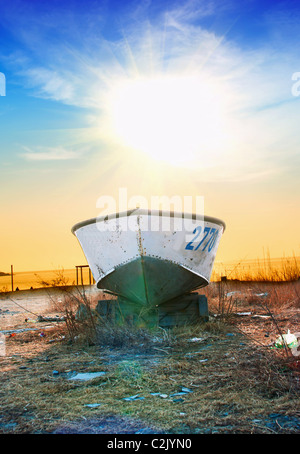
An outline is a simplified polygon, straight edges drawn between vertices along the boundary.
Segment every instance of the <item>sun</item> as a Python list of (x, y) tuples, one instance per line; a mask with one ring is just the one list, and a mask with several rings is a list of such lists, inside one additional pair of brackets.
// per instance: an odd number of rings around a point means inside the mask
[(221, 155), (226, 143), (226, 131), (225, 98), (218, 84), (205, 77), (197, 75), (187, 76), (160, 76), (153, 77), (140, 77), (133, 79), (125, 79), (115, 84), (109, 95), (108, 104), (111, 130), (113, 135), (126, 146), (148, 154), (155, 159), (169, 162), (174, 165), (187, 166), (193, 166), (197, 163), (204, 167), (211, 167)]

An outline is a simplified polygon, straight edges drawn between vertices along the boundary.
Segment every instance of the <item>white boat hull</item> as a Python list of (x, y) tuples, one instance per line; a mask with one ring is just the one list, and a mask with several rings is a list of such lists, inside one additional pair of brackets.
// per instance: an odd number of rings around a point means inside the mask
[(143, 305), (157, 305), (208, 284), (211, 276), (213, 265), (220, 240), (225, 228), (223, 221), (215, 218), (175, 213), (151, 212), (140, 208), (132, 211), (89, 220), (75, 225), (72, 230), (78, 239), (88, 262), (98, 288), (104, 289), (133, 302)]

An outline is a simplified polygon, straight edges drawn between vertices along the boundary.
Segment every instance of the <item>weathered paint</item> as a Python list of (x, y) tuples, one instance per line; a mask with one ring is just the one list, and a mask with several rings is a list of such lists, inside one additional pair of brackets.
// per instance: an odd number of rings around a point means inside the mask
[(72, 230), (77, 237), (85, 254), (98, 288), (106, 289), (137, 304), (154, 306), (208, 284), (217, 250), (225, 225), (222, 221), (215, 218), (191, 215), (186, 215), (182, 220), (183, 213), (172, 213), (150, 212), (146, 210), (138, 209), (129, 212), (85, 221), (74, 226)]

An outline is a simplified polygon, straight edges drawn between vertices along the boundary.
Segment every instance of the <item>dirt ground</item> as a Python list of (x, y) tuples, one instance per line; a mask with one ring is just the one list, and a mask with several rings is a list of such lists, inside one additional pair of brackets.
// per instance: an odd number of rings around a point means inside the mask
[[(132, 345), (100, 345), (96, 342), (70, 342), (64, 321), (56, 303), (62, 299), (61, 291), (56, 289), (15, 292), (3, 295), (0, 302), (0, 355), (1, 385), (0, 433), (67, 434), (176, 434), (253, 433), (275, 434), (300, 432), (300, 352), (276, 348), (274, 344), (280, 332), (300, 333), (299, 286), (257, 286), (229, 284), (221, 291), (212, 285), (207, 290), (210, 312), (210, 322), (171, 332), (161, 330), (150, 339), (140, 339)], [(74, 380), (75, 373), (94, 373), (100, 371), (104, 373), (97, 378), (86, 380)], [(92, 286), (88, 291), (93, 301), (104, 297)]]

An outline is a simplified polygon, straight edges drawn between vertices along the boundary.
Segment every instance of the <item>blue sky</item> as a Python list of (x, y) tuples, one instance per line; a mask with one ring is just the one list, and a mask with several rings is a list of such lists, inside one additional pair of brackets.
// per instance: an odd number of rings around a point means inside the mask
[[(2, 99), (2, 126), (9, 141), (16, 131), (89, 128), (93, 123), (93, 115), (98, 117), (105, 108), (103, 97), (113, 79), (123, 75), (133, 76), (136, 65), (142, 74), (150, 71), (150, 44), (155, 54), (155, 70), (165, 74), (177, 70), (182, 64), (203, 67), (208, 73), (233, 85), (236, 91), (238, 104), (232, 107), (243, 113), (262, 111), (280, 104), (296, 104), (297, 99), (291, 96), (291, 74), (297, 70), (297, 32), (299, 13), (296, 2), (243, 2), (237, 6), (237, 2), (85, 2), (53, 2), (49, 3), (24, 1), (7, 3), (1, 2), (2, 16), (0, 27), (1, 47), (1, 65), (7, 81), (7, 97)], [(29, 154), (20, 150), (17, 156), (25, 159)], [(8, 161), (15, 154), (10, 152)], [(36, 144), (39, 148), (45, 144)]]
[[(220, 250), (220, 259), (256, 258), (266, 246), (274, 256), (299, 252), (299, 124), (300, 98), (292, 93), (292, 75), (300, 70), (300, 46), (299, 41), (300, 9), (297, 1), (143, 1), (70, 1), (66, 2), (16, 1), (5, 2), (0, 0), (0, 70), (6, 77), (6, 96), (0, 97), (0, 132), (1, 186), (0, 201), (6, 221), (1, 236), (5, 251), (2, 268), (13, 260), (21, 268), (42, 268), (56, 266), (69, 266), (83, 259), (68, 231), (74, 222), (97, 215), (96, 199), (104, 193), (116, 195), (118, 188), (126, 186), (132, 194), (151, 195), (155, 190), (165, 195), (204, 195), (208, 214), (223, 218), (229, 226), (229, 232)], [(176, 142), (182, 145), (187, 135), (187, 146), (193, 147), (200, 135), (194, 122), (198, 115), (205, 125), (202, 132), (207, 138), (191, 157), (190, 162), (175, 166), (168, 159), (158, 160), (143, 149), (143, 137), (156, 136), (139, 122), (140, 101), (133, 98), (137, 92), (135, 83), (140, 77), (143, 87), (153, 88), (152, 80), (167, 94), (153, 99), (158, 111), (143, 114), (147, 121), (158, 127), (159, 112), (170, 99), (181, 113), (173, 121), (188, 124), (180, 136), (175, 131), (169, 146), (178, 152)], [(132, 94), (132, 101), (124, 98), (128, 118), (120, 118), (139, 125), (142, 137), (134, 137), (135, 129), (125, 135), (112, 124), (112, 101), (123, 86)], [(203, 82), (203, 91), (196, 94), (193, 105), (193, 87), (182, 86), (182, 81)], [(199, 111), (202, 95), (209, 104), (207, 114)], [(158, 176), (159, 182), (146, 177), (145, 166)], [(66, 245), (57, 252), (53, 245), (61, 241)], [(23, 235), (19, 233), (19, 219), (23, 220)], [(252, 238), (246, 245), (242, 233)], [(169, 134), (161, 140), (168, 147)], [(42, 235), (47, 235), (49, 246), (45, 245)], [(153, 138), (152, 148), (160, 146)], [(213, 117), (217, 119), (213, 125), (208, 123)], [(31, 259), (27, 263), (29, 243)], [(175, 81), (170, 89), (169, 81)]]

